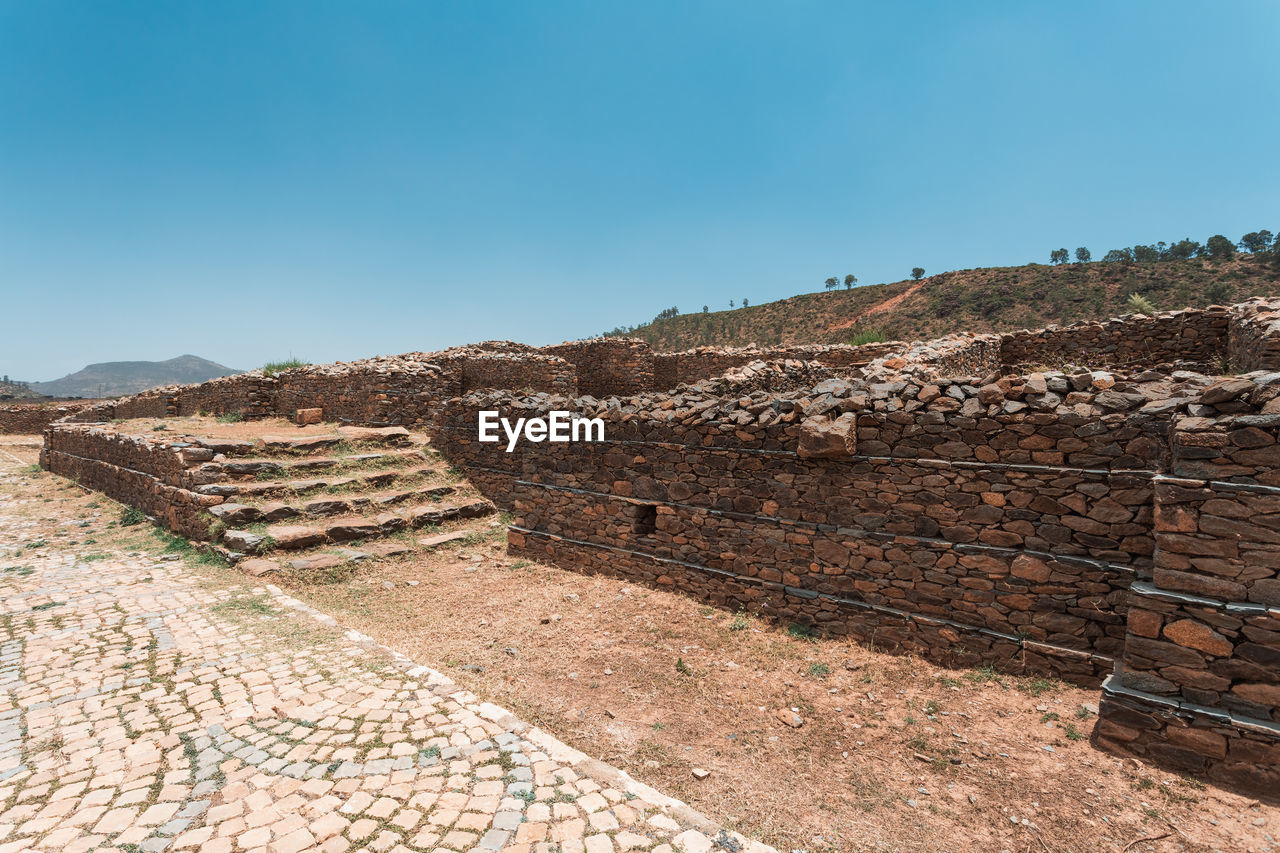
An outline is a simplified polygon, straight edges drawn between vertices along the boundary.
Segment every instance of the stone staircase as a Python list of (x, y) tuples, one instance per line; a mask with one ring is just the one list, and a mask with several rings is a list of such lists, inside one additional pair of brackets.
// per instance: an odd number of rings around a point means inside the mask
[(481, 521), (495, 512), (493, 505), (483, 498), (431, 447), (428, 438), (400, 427), (378, 428), (341, 427), (333, 434), (296, 437), (264, 435), (255, 440), (195, 438), (193, 444), (214, 454), (191, 471), (197, 493), (224, 498), (208, 511), (218, 521), (217, 551), (248, 573), (260, 575), (286, 568), (295, 571), (325, 570), (355, 562), (397, 556), (487, 531), (496, 521)]

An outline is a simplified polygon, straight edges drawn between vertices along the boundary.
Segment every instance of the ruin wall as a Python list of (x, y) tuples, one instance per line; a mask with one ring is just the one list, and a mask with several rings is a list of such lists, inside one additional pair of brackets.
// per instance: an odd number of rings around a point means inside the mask
[(122, 434), (108, 428), (77, 425), (52, 425), (46, 431), (40, 462), (46, 470), (75, 480), (82, 485), (99, 491), (154, 518), (166, 528), (190, 538), (207, 539), (212, 518), (208, 513), (208, 507), (221, 503), (224, 498), (197, 493), (183, 486), (184, 469), (203, 454), (213, 455), (198, 448), (154, 442), (142, 437)]
[(77, 413), (94, 405), (94, 401), (78, 402), (17, 402), (0, 404), (0, 434), (40, 435), (49, 424)]
[[(645, 341), (627, 338), (599, 338), (544, 347), (541, 351), (562, 358), (575, 367), (578, 393), (598, 397), (633, 394), (656, 388), (655, 369), (655, 355)], [(495, 385), (486, 387), (505, 388), (518, 387), (511, 385)]]
[(1217, 305), (1209, 308), (1160, 313), (1154, 316), (1130, 315), (1101, 322), (1088, 322), (1035, 330), (1022, 330), (1001, 336), (1000, 361), (1006, 365), (1060, 365), (1066, 363), (1098, 368), (1143, 367), (1176, 362), (1212, 365), (1226, 352), (1230, 310)]
[[(762, 610), (777, 617), (959, 663), (993, 662), (1097, 684), (1124, 646), (1124, 590), (1151, 570), (1152, 460), (1159, 460), (1170, 413), (1143, 411), (1147, 399), (1139, 392), (1078, 391), (1069, 408), (1048, 386), (975, 386), (970, 379), (932, 384), (878, 383), (865, 390), (834, 381), (828, 393), (757, 394), (748, 405), (734, 396), (680, 399), (646, 396), (592, 409), (575, 400), (483, 394), (451, 403), (446, 454), (474, 473), (488, 497), (516, 514), (510, 544), (515, 551), (585, 571), (609, 570), (641, 581), (673, 586), (724, 606)], [(560, 408), (605, 418), (607, 442), (575, 445), (571, 454), (557, 445), (521, 443), (514, 454), (474, 439), (478, 408), (496, 408), (512, 419)], [(802, 449), (806, 429), (843, 429), (834, 453), (816, 456)]]
[(758, 361), (794, 360), (811, 361), (845, 372), (861, 367), (879, 358), (904, 350), (907, 346), (900, 342), (884, 342), (857, 346), (845, 345), (795, 344), (770, 347), (701, 347), (681, 352), (653, 354), (654, 384), (643, 390), (671, 390), (682, 384), (689, 384), (722, 374), (731, 369)]

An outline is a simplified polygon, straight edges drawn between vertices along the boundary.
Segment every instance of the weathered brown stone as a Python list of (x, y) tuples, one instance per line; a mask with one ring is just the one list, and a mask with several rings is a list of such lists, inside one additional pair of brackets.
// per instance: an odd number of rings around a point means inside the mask
[(274, 526), (269, 529), (269, 533), (280, 548), (289, 549), (299, 549), (325, 543), (328, 539), (324, 531), (316, 528), (301, 526)]
[(1182, 619), (1163, 626), (1164, 636), (1181, 646), (1197, 649), (1211, 655), (1227, 656), (1231, 654), (1234, 647), (1229, 640), (1202, 623), (1188, 619)]
[(1035, 557), (1025, 554), (1018, 554), (1013, 560), (1009, 571), (1013, 576), (1037, 582), (1045, 582), (1051, 577), (1051, 570), (1045, 562)]
[(821, 417), (808, 418), (801, 424), (800, 435), (797, 452), (800, 457), (810, 459), (830, 459), (847, 457), (852, 451), (850, 447), (850, 438), (853, 433), (855, 417), (852, 413), (846, 413), (834, 421)]
[(323, 409), (313, 407), (311, 408), (301, 408), (295, 411), (295, 422), (300, 426), (322, 423)]

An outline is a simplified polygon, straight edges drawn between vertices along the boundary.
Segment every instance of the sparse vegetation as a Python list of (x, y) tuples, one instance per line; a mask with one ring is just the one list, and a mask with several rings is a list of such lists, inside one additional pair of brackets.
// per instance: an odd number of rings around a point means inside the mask
[(726, 312), (660, 316), (651, 324), (621, 327), (605, 334), (635, 336), (663, 350), (680, 350), (701, 345), (777, 344), (783, 341), (833, 343), (847, 341), (851, 330), (871, 317), (887, 339), (929, 339), (957, 331), (988, 332), (1101, 319), (1128, 313), (1127, 297), (1135, 292), (1165, 310), (1228, 303), (1251, 295), (1280, 295), (1280, 244), (1269, 230), (1246, 233), (1236, 245), (1220, 234), (1203, 243), (1189, 238), (1109, 250), (1098, 262), (1089, 247), (1079, 246), (1071, 253), (1063, 247), (1050, 252), (1051, 264), (979, 268), (934, 274), (927, 288), (916, 288), (914, 273), (904, 281), (858, 287), (855, 276), (843, 277), (848, 294), (835, 294), (841, 279), (828, 277), (821, 291)]
[(310, 362), (292, 356), (288, 358), (280, 361), (274, 361), (264, 364), (261, 369), (264, 375), (268, 377), (274, 376), (285, 371), (309, 366)]
[(119, 521), (120, 526), (131, 526), (143, 523), (147, 521), (147, 516), (140, 510), (135, 507), (129, 506), (124, 506), (121, 511)]
[(1152, 315), (1158, 312), (1154, 305), (1147, 299), (1140, 294), (1136, 293), (1132, 293), (1129, 297), (1128, 302), (1128, 307), (1135, 313), (1147, 315)]
[(849, 339), (848, 344), (854, 346), (858, 346), (873, 343), (882, 342), (886, 340), (884, 333), (878, 330), (871, 329), (860, 332)]
[(817, 638), (817, 634), (813, 627), (793, 622), (788, 625), (786, 632), (788, 636), (810, 642), (815, 642)]

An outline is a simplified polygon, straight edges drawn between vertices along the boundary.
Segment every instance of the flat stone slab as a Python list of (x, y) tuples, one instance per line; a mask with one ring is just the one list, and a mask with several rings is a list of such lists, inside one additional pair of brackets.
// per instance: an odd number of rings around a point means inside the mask
[(248, 558), (237, 564), (236, 568), (240, 571), (251, 576), (258, 577), (275, 572), (279, 571), (280, 567), (277, 563), (271, 560), (263, 558)]
[(288, 566), (295, 570), (314, 570), (337, 567), (345, 564), (349, 561), (347, 557), (335, 554), (318, 554), (289, 561)]
[(269, 528), (269, 535), (275, 540), (277, 547), (285, 549), (300, 549), (325, 543), (329, 539), (321, 528), (292, 525), (282, 525)]
[(252, 451), (255, 446), (254, 442), (243, 440), (224, 438), (203, 437), (194, 439), (194, 443), (215, 452), (230, 455), (247, 453)]
[(466, 539), (469, 533), (465, 531), (455, 531), (428, 536), (418, 539), (418, 544), (423, 547), (432, 548), (451, 542)]
[(308, 436), (304, 437), (276, 436), (264, 435), (259, 438), (263, 447), (272, 450), (285, 450), (308, 451), (334, 446), (344, 440), (338, 435)]
[(399, 426), (385, 427), (369, 427), (343, 426), (338, 428), (338, 434), (349, 441), (358, 442), (377, 443), (392, 446), (402, 446), (408, 444), (410, 439), (410, 432), (404, 427)]

